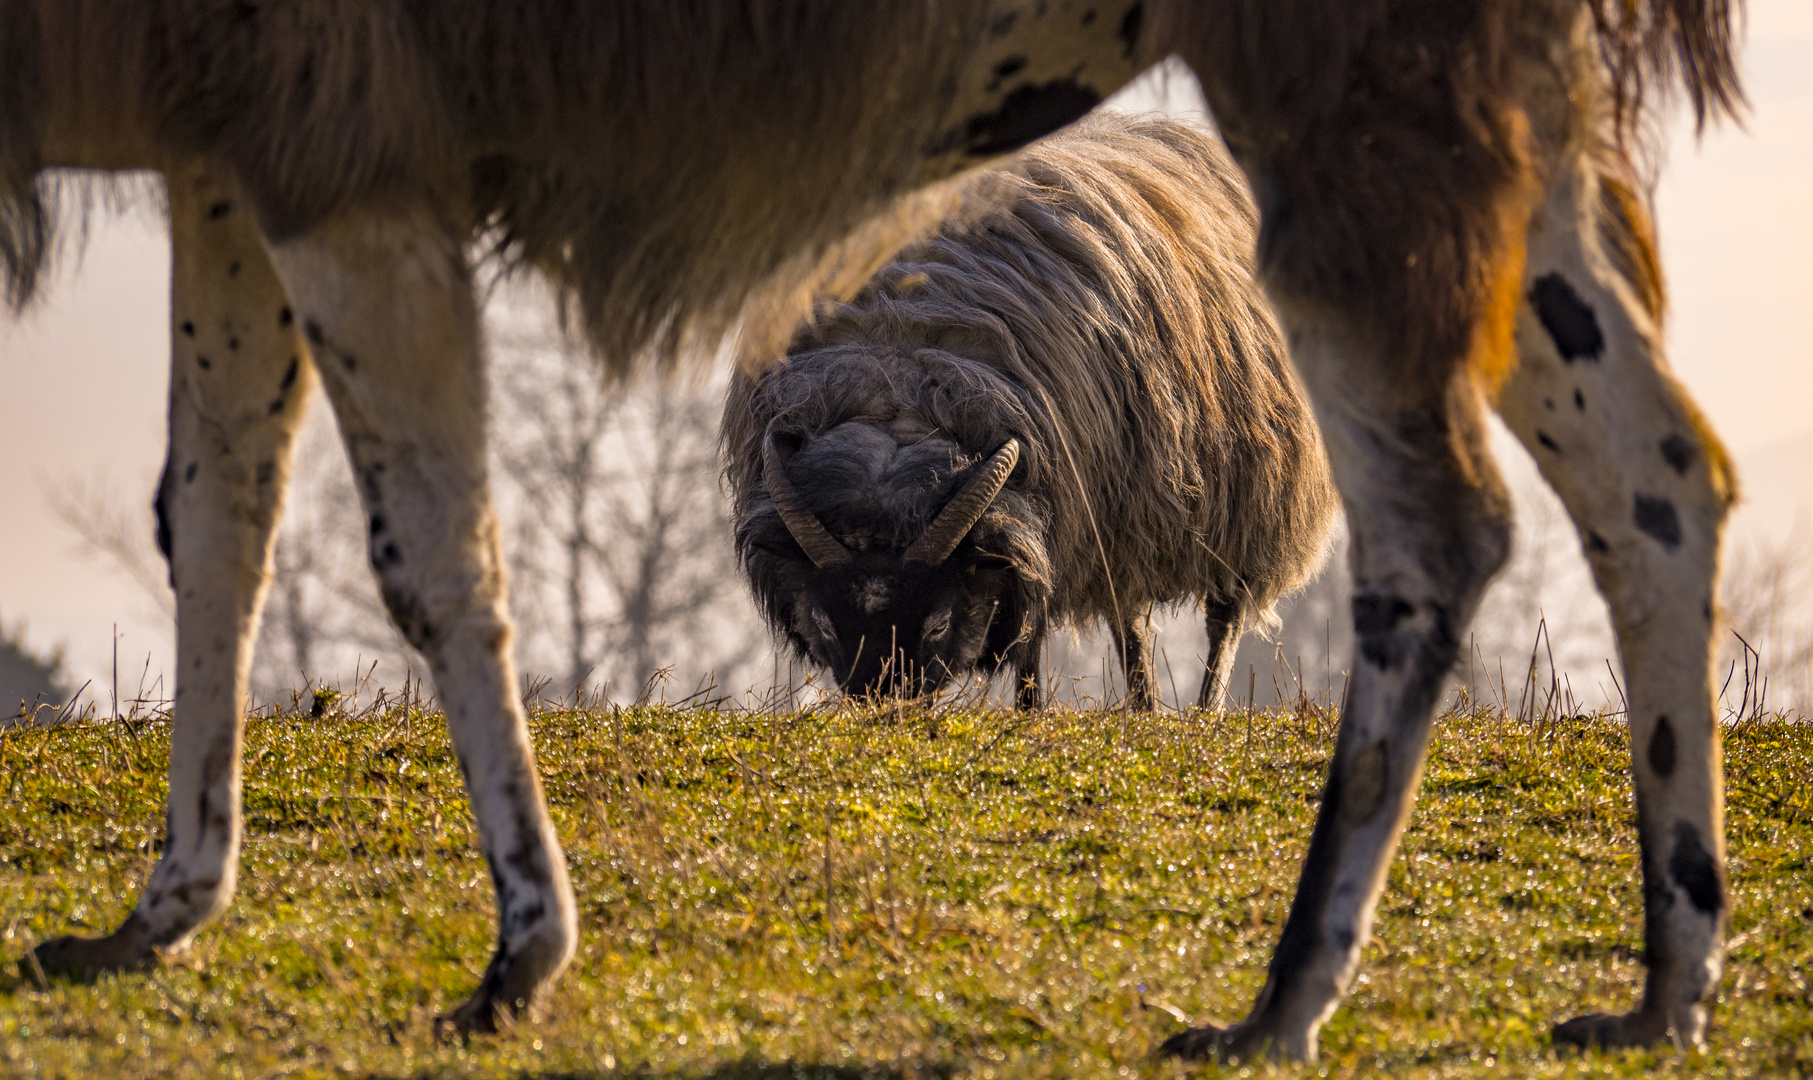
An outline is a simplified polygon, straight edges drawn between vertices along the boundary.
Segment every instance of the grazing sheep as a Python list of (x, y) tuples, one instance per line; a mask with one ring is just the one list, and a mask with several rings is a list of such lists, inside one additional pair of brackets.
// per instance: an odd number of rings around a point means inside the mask
[(1267, 617), (1277, 597), (1303, 583), (1321, 564), (1335, 499), (1317, 432), (1251, 268), (1256, 216), (1237, 172), (1212, 133), (1173, 121), (1105, 113), (1035, 146), (1008, 169), (978, 178), (974, 197), (991, 204), (899, 255), (852, 301), (822, 314), (765, 376), (736, 378), (726, 401), (724, 439), (737, 519), (736, 545), (763, 615), (794, 652), (826, 669), (847, 692), (931, 692), (968, 672), (1013, 668), (1020, 707), (1037, 707), (1044, 637), (1059, 623), (1106, 619), (1119, 647), (1131, 704), (1150, 710), (1156, 701), (1150, 609), (1190, 598), (1204, 607), (1209, 638), (1199, 705), (1221, 702), (1243, 620)]

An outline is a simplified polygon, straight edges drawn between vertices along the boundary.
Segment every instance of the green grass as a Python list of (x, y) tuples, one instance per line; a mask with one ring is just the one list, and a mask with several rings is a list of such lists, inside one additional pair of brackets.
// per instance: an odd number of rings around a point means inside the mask
[[(493, 901), (439, 718), (401, 710), (367, 721), (272, 718), (250, 723), (245, 774), (248, 834), (236, 903), (181, 957), (156, 972), (39, 988), (11, 968), (35, 942), (73, 929), (99, 932), (120, 920), (151, 868), (161, 830), (167, 727), (107, 725), (0, 734), (0, 1074), (54, 1076), (587, 1076), (617, 1073), (695, 1077), (1176, 1076), (1185, 1070), (1149, 1054), (1185, 1017), (1238, 1019), (1258, 988), (1306, 846), (1332, 729), (1318, 713), (1205, 718), (885, 712), (759, 716), (641, 709), (538, 717), (532, 724), (547, 788), (581, 902), (582, 945), (539, 1022), (463, 1045), (435, 1042), (431, 1018), (472, 988), (488, 953)], [(1733, 942), (1707, 1055), (1557, 1053), (1546, 1041), (1550, 1023), (1584, 1009), (1626, 1008), (1639, 987), (1640, 904), (1623, 728), (1611, 718), (1581, 718), (1535, 730), (1479, 713), (1441, 720), (1415, 819), (1393, 871), (1356, 991), (1320, 1036), (1325, 1076), (1813, 1075), (1813, 727), (1761, 723), (1728, 736)], [(1200, 1075), (1269, 1075), (1265, 1065)]]

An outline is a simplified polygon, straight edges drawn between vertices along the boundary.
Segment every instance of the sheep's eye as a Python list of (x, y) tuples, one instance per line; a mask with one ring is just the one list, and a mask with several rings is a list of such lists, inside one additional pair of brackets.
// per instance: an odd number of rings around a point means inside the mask
[(826, 641), (834, 640), (836, 636), (835, 627), (831, 619), (823, 610), (814, 608), (811, 614), (812, 623), (819, 634)]
[(928, 640), (933, 640), (944, 637), (949, 632), (951, 615), (949, 611), (943, 611), (929, 618), (923, 627), (923, 637)]

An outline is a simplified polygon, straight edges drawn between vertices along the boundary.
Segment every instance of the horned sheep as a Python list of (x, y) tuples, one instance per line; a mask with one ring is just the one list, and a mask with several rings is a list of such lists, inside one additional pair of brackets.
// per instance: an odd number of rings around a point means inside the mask
[(1280, 334), (1251, 271), (1256, 215), (1237, 172), (1211, 133), (1180, 122), (1104, 112), (971, 183), (969, 197), (985, 204), (889, 262), (854, 300), (819, 315), (775, 368), (734, 380), (723, 411), (727, 473), (735, 504), (737, 548), (761, 611), (784, 643), (851, 692), (928, 693), (969, 672), (1011, 668), (1020, 708), (1041, 704), (1040, 663), (1048, 631), (1063, 623), (1107, 622), (1118, 646), (1130, 704), (1150, 710), (1156, 698), (1151, 608), (1187, 599), (1202, 606), (1209, 635), (1198, 704), (1220, 704), (1244, 619), (1259, 619), (1320, 566), (1335, 499), (1313, 419), (1289, 366)]

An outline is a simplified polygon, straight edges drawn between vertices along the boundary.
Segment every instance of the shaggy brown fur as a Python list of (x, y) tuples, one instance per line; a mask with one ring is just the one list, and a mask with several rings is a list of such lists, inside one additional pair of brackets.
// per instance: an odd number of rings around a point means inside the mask
[[(31, 185), (41, 166), (154, 167), (197, 153), (232, 166), (269, 235), (280, 241), (348, 208), (435, 200), (447, 214), (466, 216), (512, 262), (541, 268), (568, 291), (574, 313), (615, 372), (657, 356), (665, 361), (729, 328), (759, 288), (745, 331), (769, 346), (783, 343), (812, 288), (852, 289), (909, 236), (933, 227), (945, 208), (937, 197), (893, 202), (927, 183), (930, 160), (946, 171), (976, 162), (956, 125), (967, 67), (992, 36), (989, 5), (907, 0), (886, 3), (682, 2), (599, 4), (562, 0), (453, 4), (430, 0), (23, 0), (0, 9), (0, 242), (14, 299), (31, 295), (51, 224)], [(1131, 46), (1106, 61), (1097, 101), (1141, 67)], [(870, 227), (861, 250), (837, 242), (887, 210), (892, 220)], [(1132, 0), (1102, 3), (1103, 18), (1120, 18)]]
[(771, 624), (799, 648), (790, 571), (811, 573), (798, 559), (775, 558), (759, 543), (780, 528), (761, 477), (762, 445), (770, 430), (802, 444), (789, 473), (825, 527), (856, 550), (901, 550), (920, 535), (977, 462), (1014, 437), (1022, 443), (1021, 469), (974, 531), (975, 547), (1010, 559), (1034, 595), (1006, 608), (1027, 618), (1034, 647), (1049, 623), (1101, 619), (1116, 627), (1153, 604), (1182, 600), (1231, 602), (1263, 619), (1279, 596), (1302, 583), (1320, 564), (1335, 501), (1319, 439), (1250, 266), (1256, 217), (1240, 179), (1212, 134), (1175, 122), (1107, 114), (1025, 151), (1013, 172), (982, 177), (973, 186), (1004, 205), (904, 252), (853, 302), (822, 314), (780, 365), (758, 381), (739, 377), (727, 398), (724, 439), (743, 555)]
[[(579, 319), (615, 371), (715, 336), (744, 314), (754, 348), (774, 341), (814, 287), (850, 288), (946, 207), (940, 198), (913, 200), (891, 227), (872, 227), (861, 249), (837, 242), (924, 182), (927, 153), (950, 138), (964, 60), (991, 31), (987, 4), (714, 2), (596, 5), (563, 0), (454, 5), (431, 0), (19, 0), (0, 7), (0, 256), (14, 300), (31, 295), (53, 224), (33, 185), (42, 166), (159, 167), (195, 152), (232, 165), (272, 235), (293, 235), (341, 209), (435, 198), (488, 233), (508, 257), (549, 271), (568, 291)], [(1518, 109), (1516, 60), (1563, 36), (1583, 0), (1224, 0), (1107, 5), (1130, 31), (1123, 79), (1172, 44), (1199, 74), (1235, 155), (1254, 178), (1266, 219), (1262, 264), (1273, 285), (1369, 314), (1368, 330), (1409, 369), (1463, 352), (1495, 289), (1531, 183)], [(1650, 85), (1680, 76), (1702, 116), (1736, 105), (1727, 0), (1589, 0), (1627, 117), (1637, 112)], [(757, 286), (778, 315), (744, 303)]]
[(1734, 68), (1728, 0), (1356, 0), (1224, 0), (1161, 6), (1160, 40), (1177, 42), (1179, 54), (1198, 74), (1221, 132), (1252, 182), (1264, 221), (1260, 242), (1260, 269), (1276, 300), (1339, 313), (1377, 356), (1391, 358), (1381, 377), (1433, 387), (1464, 357), (1498, 373), (1510, 364), (1510, 310), (1522, 262), (1522, 240), (1540, 184), (1525, 111), (1532, 67), (1555, 63), (1554, 46), (1568, 41), (1583, 8), (1590, 9), (1619, 99), (1617, 122), (1623, 132), (1639, 121), (1645, 104), (1679, 77), (1701, 117), (1735, 109), (1741, 102)]

